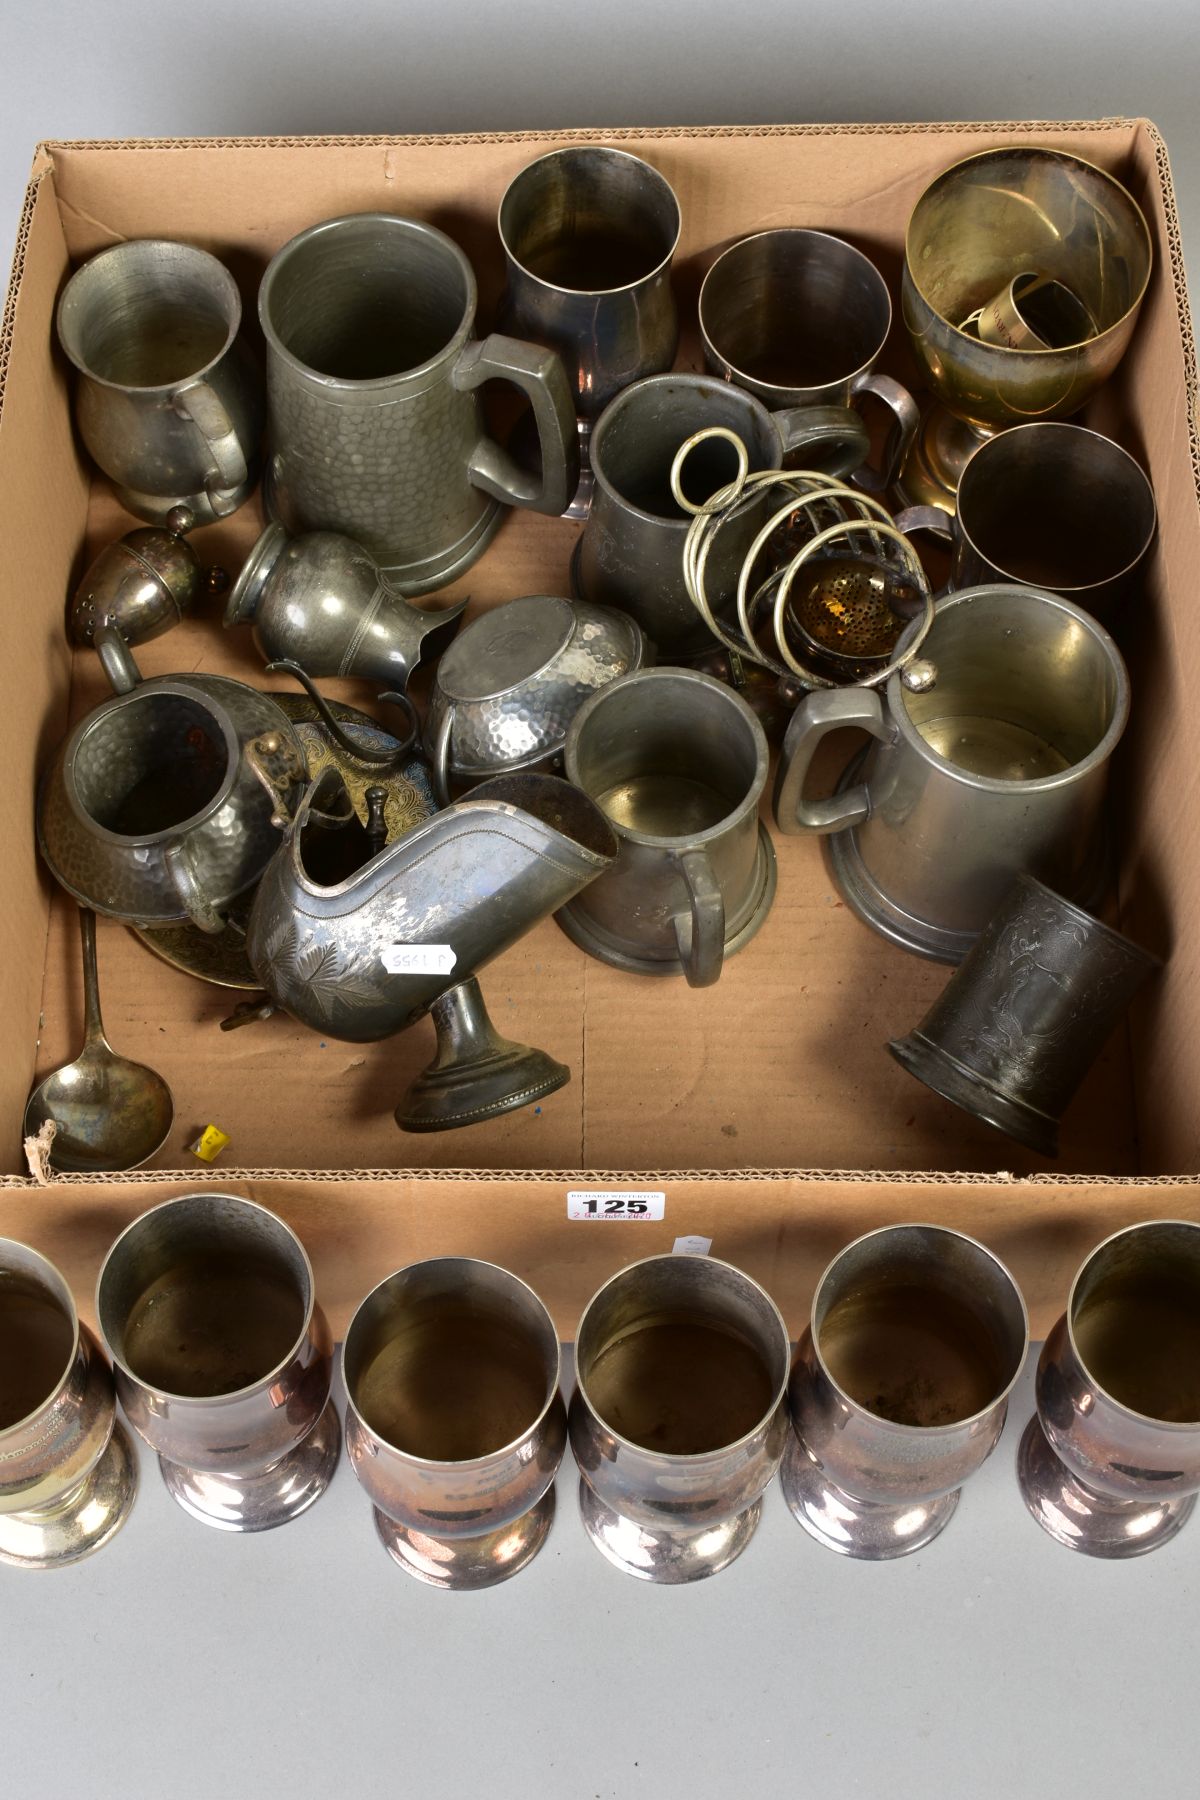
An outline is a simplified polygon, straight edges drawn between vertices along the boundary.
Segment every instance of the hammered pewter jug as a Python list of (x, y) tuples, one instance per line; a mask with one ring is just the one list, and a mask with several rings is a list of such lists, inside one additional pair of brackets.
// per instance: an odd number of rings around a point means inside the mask
[(554, 1479), (566, 1446), (566, 1413), (559, 1386), (561, 1353), (555, 1324), (538, 1296), (520, 1279), (493, 1264), (463, 1257), (441, 1257), (409, 1265), (388, 1277), (361, 1302), (347, 1330), (341, 1358), (347, 1401), (346, 1448), (353, 1471), (373, 1503), (376, 1532), (392, 1559), (411, 1576), (434, 1587), (463, 1591), (491, 1587), (523, 1570), (543, 1546), (556, 1513)]
[(224, 570), (214, 567), (202, 572), (199, 560), (185, 537), (196, 521), (188, 508), (172, 508), (162, 527), (143, 527), (129, 532), (103, 549), (88, 568), (72, 600), (68, 621), (68, 633), (74, 643), (91, 646), (98, 627), (114, 625), (127, 645), (133, 647), (163, 634), (191, 612), (202, 592), (221, 593), (228, 581)]
[[(1095, 619), (1068, 600), (1031, 588), (992, 585), (965, 589), (939, 601), (922, 653), (937, 670), (936, 682), (915, 692), (895, 673), (884, 690), (840, 689), (808, 694), (797, 708), (783, 745), (775, 791), (775, 819), (780, 831), (826, 835), (832, 878), (847, 904), (864, 922), (903, 947), (936, 960), (961, 962), (1020, 872), (1033, 874), (1082, 906), (1094, 904), (1108, 872), (1103, 807), (1109, 760), (1125, 728), (1130, 705), (1128, 672), (1114, 642)], [(861, 727), (876, 740), (852, 758), (830, 798), (808, 798), (803, 789), (819, 741), (844, 725)]]
[(580, 1472), (579, 1503), (585, 1530), (606, 1559), (634, 1578), (662, 1584), (687, 1583), (720, 1572), (744, 1551), (758, 1526), (762, 1496), (776, 1470), (788, 1438), (786, 1400), (790, 1346), (785, 1323), (769, 1294), (740, 1270), (709, 1256), (681, 1254), (650, 1257), (622, 1270), (601, 1287), (585, 1308), (575, 1336), (576, 1384), (569, 1411), (570, 1442)]
[(557, 913), (558, 923), (575, 944), (604, 963), (639, 974), (683, 974), (691, 987), (708, 986), (718, 980), (726, 958), (745, 946), (764, 923), (774, 898), (777, 874), (771, 838), (757, 816), (768, 773), (769, 753), (765, 734), (752, 709), (732, 688), (696, 670), (658, 667), (622, 677), (594, 694), (579, 711), (568, 733), (564, 759), (568, 779), (594, 800), (610, 822), (619, 846), (615, 863)]
[(450, 784), (472, 785), (497, 774), (539, 769), (557, 773), (571, 720), (587, 698), (604, 685), (642, 666), (650, 653), (641, 629), (627, 616), (607, 608), (555, 596), (533, 595), (510, 600), (478, 616), (439, 659), (427, 714), (425, 736), (440, 804), (450, 804)]
[(100, 1270), (96, 1296), (97, 1320), (113, 1361), (117, 1392), (128, 1420), (158, 1456), (163, 1482), (174, 1501), (199, 1522), (228, 1533), (257, 1532), (288, 1523), (319, 1499), (336, 1470), (341, 1442), (340, 1423), (330, 1396), (333, 1346), (329, 1326), (315, 1296), (314, 1273), (302, 1243), (280, 1218), (242, 1196), (204, 1191), (166, 1201), (137, 1217), (113, 1243)]
[(232, 276), (216, 258), (195, 246), (164, 240), (129, 240), (100, 251), (70, 277), (59, 302), (56, 325), (60, 344), (77, 371), (75, 415), (84, 444), (129, 512), (160, 525), (175, 506), (185, 505), (201, 524), (226, 516), (243, 503), (258, 480), (264, 411), (261, 370), (239, 333), (242, 303)]
[[(773, 414), (754, 396), (712, 376), (679, 373), (649, 377), (618, 393), (593, 428), (590, 452), (595, 488), (588, 518), (572, 559), (574, 590), (587, 601), (617, 608), (633, 616), (662, 657), (678, 658), (710, 652), (715, 640), (690, 599), (684, 573), (684, 545), (692, 519), (671, 493), (672, 467), (681, 448), (699, 432), (719, 428), (741, 440), (750, 474), (781, 468), (785, 453), (834, 460), (845, 470), (859, 466), (870, 448), (866, 429), (857, 415), (840, 408), (804, 407)], [(722, 532), (708, 559), (707, 586), (717, 612), (734, 597), (742, 563), (766, 515), (767, 498), (748, 503)], [(687, 499), (698, 506), (735, 479), (740, 460), (727, 436), (709, 438), (687, 456), (682, 485)]]
[(587, 448), (593, 423), (616, 393), (638, 379), (670, 369), (680, 336), (669, 271), (681, 230), (680, 204), (660, 171), (626, 151), (603, 145), (575, 145), (546, 153), (515, 176), (501, 200), (497, 222), (508, 279), (498, 315), (502, 326), (554, 350), (560, 356), (574, 395), (580, 441), (582, 480), (566, 516), (585, 518), (592, 490)]
[[(553, 352), (505, 336), (475, 340), (476, 280), (468, 259), (451, 239), (427, 223), (380, 213), (361, 213), (328, 220), (298, 234), (275, 255), (259, 289), (259, 316), (267, 342), (269, 460), (265, 485), (268, 510), (292, 533), (335, 530), (354, 538), (375, 558), (396, 591), (412, 595), (440, 587), (474, 563), (500, 525), (507, 505), (561, 514), (579, 481), (574, 405), (561, 363)], [(532, 403), (541, 452), (541, 474), (526, 473), (486, 433), (478, 388), (497, 378), (517, 386)]]
[[(302, 748), (285, 715), (269, 696), (230, 678), (189, 673), (143, 681), (129, 648), (112, 625), (95, 633), (95, 644), (116, 695), (91, 711), (59, 746), (43, 778), (38, 796), (37, 831), (40, 850), (55, 877), (84, 907), (138, 926), (166, 925), (187, 920), (213, 935), (224, 930), (224, 912), (237, 897), (253, 887), (280, 844), (275, 808), (297, 804), (307, 776)], [(244, 753), (248, 745), (266, 733), (273, 736), (277, 792), (269, 792)]]
[(1058, 1123), (1067, 1105), (1145, 980), (1161, 965), (1149, 952), (1029, 876), (1020, 876), (919, 1026), (887, 1047), (900, 1064), (935, 1092), (1044, 1156), (1058, 1155)]
[(1030, 1335), (1024, 1299), (1007, 1268), (985, 1246), (959, 1232), (935, 1225), (903, 1224), (870, 1232), (843, 1249), (823, 1272), (814, 1296), (809, 1326), (800, 1342), (787, 1391), (792, 1430), (780, 1471), (784, 1497), (793, 1516), (816, 1541), (839, 1554), (868, 1561), (887, 1560), (923, 1549), (945, 1529), (959, 1504), (961, 1486), (992, 1453), (1004, 1428), (1009, 1395), (1023, 1368)]
[(434, 658), (455, 633), (466, 599), (439, 611), (419, 609), (390, 588), (376, 562), (362, 546), (338, 532), (318, 531), (290, 538), (279, 523), (270, 523), (261, 534), (230, 593), (224, 616), (224, 626), (251, 623), (257, 648), (268, 664), (287, 659), (312, 677), (343, 676), (385, 683), (403, 693), (414, 668), (425, 657)]
[(1051, 1330), (1039, 1359), (1036, 1381), (1037, 1409), (1019, 1443), (1017, 1479), (1027, 1507), (1041, 1528), (1066, 1548), (1103, 1559), (1124, 1559), (1157, 1550), (1174, 1538), (1194, 1512), (1200, 1481), (1200, 1225), (1193, 1221), (1165, 1219), (1135, 1224), (1106, 1239), (1087, 1257), (1072, 1283), (1066, 1311)]
[(31, 1569), (65, 1567), (100, 1549), (125, 1523), (137, 1495), (138, 1465), (130, 1440), (117, 1420), (113, 1375), (91, 1331), (79, 1319), (69, 1287), (57, 1269), (29, 1246), (0, 1238), (0, 1562)]
[(889, 444), (880, 468), (859, 467), (851, 477), (856, 486), (878, 493), (890, 488), (908, 452), (920, 419), (917, 405), (902, 384), (874, 368), (892, 328), (892, 305), (886, 282), (870, 259), (846, 241), (821, 231), (786, 227), (765, 231), (737, 242), (717, 257), (704, 278), (697, 306), (708, 368), (761, 399), (773, 411), (808, 406), (852, 408), (869, 395), (893, 415)]

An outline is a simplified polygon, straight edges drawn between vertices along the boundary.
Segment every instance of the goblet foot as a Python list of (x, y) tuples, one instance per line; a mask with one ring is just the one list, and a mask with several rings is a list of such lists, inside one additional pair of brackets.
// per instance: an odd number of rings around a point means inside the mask
[(1029, 1422), (1019, 1445), (1017, 1463), (1018, 1483), (1027, 1508), (1039, 1525), (1056, 1541), (1077, 1552), (1107, 1559), (1122, 1559), (1145, 1554), (1169, 1542), (1187, 1522), (1196, 1504), (1196, 1496), (1158, 1497), (1124, 1501), (1099, 1494), (1080, 1483), (1055, 1454), (1036, 1414)]
[(477, 982), (471, 977), (445, 992), (430, 1008), (437, 1032), (437, 1052), (431, 1064), (413, 1081), (395, 1111), (396, 1122), (403, 1131), (420, 1132), (451, 1129), (478, 1123), (537, 1101), (558, 1090), (570, 1080), (570, 1069), (541, 1050), (503, 1038), (491, 1023)]
[(413, 1578), (439, 1588), (467, 1591), (495, 1586), (520, 1572), (540, 1552), (555, 1516), (555, 1490), (552, 1484), (535, 1506), (519, 1518), (498, 1529), (476, 1537), (451, 1540), (435, 1538), (397, 1523), (378, 1509), (373, 1510), (377, 1532), (390, 1557)]
[(761, 1512), (761, 1499), (731, 1519), (693, 1529), (648, 1528), (613, 1510), (597, 1496), (586, 1480), (581, 1477), (579, 1491), (580, 1512), (589, 1537), (610, 1563), (635, 1578), (660, 1584), (679, 1584), (699, 1580), (720, 1572), (743, 1552), (757, 1528)]
[(138, 1462), (128, 1435), (118, 1421), (101, 1458), (86, 1479), (50, 1508), (0, 1515), (0, 1561), (27, 1568), (56, 1568), (78, 1562), (103, 1546), (125, 1523), (136, 1497), (138, 1482)]
[(263, 1531), (292, 1521), (317, 1501), (330, 1483), (338, 1463), (341, 1441), (340, 1423), (334, 1405), (329, 1401), (312, 1431), (299, 1445), (269, 1468), (251, 1475), (222, 1474), (194, 1469), (159, 1458), (163, 1480), (173, 1499), (191, 1516), (218, 1530), (242, 1533)]
[(792, 1432), (781, 1466), (781, 1483), (786, 1503), (794, 1518), (815, 1539), (837, 1553), (863, 1560), (890, 1560), (925, 1547), (945, 1529), (958, 1505), (960, 1489), (937, 1498), (889, 1505), (862, 1500), (837, 1487)]
[(959, 418), (938, 402), (934, 402), (925, 413), (900, 472), (897, 485), (906, 504), (935, 506), (952, 515), (956, 511), (959, 480), (970, 455), (994, 432), (985, 427), (977, 427)]

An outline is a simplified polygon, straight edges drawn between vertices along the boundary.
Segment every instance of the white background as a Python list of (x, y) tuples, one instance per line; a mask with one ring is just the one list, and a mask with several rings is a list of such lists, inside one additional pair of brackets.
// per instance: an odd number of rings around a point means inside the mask
[[(692, 1590), (648, 1590), (608, 1569), (582, 1538), (565, 1469), (559, 1521), (543, 1558), (508, 1588), (474, 1597), (421, 1590), (386, 1561), (346, 1466), (326, 1500), (298, 1525), (255, 1541), (206, 1532), (171, 1506), (147, 1457), (139, 1509), (121, 1539), (79, 1570), (35, 1577), (0, 1568), (0, 1792), (125, 1800), (410, 1795), (421, 1800), (605, 1800), (861, 1794), (873, 1800), (1030, 1800), (1074, 1792), (1095, 1800), (1195, 1791), (1198, 1757), (1200, 1520), (1166, 1553), (1126, 1566), (1094, 1564), (1057, 1548), (1023, 1514), (1012, 1473), (1016, 1438), (1032, 1403), (1023, 1383), (1001, 1448), (971, 1488), (947, 1537), (925, 1554), (885, 1568), (846, 1564), (806, 1540), (771, 1492), (761, 1537), (733, 1570)], [(6, 263), (33, 145), (41, 137), (335, 133), (587, 125), (1150, 115), (1168, 139), (1193, 266), (1200, 237), (1200, 9), (1194, 0), (1009, 0), (1004, 6), (677, 0), (608, 0), (608, 4), (353, 1), (333, 10), (306, 0), (224, 0), (168, 8), (159, 0), (95, 0), (43, 8), (4, 0), (0, 126), (0, 258)]]

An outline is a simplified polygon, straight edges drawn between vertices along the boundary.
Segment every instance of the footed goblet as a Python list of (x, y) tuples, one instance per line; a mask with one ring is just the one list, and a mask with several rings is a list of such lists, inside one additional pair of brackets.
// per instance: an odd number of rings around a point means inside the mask
[(1134, 1225), (1107, 1238), (1086, 1258), (1072, 1285), (1065, 1314), (1051, 1331), (1039, 1360), (1036, 1383), (1037, 1411), (1025, 1431), (1018, 1453), (1018, 1480), (1027, 1506), (1040, 1526), (1065, 1547), (1101, 1558), (1126, 1558), (1153, 1551), (1172, 1539), (1192, 1515), (1200, 1485), (1200, 1223), (1165, 1220)]
[(1025, 1303), (1009, 1271), (984, 1246), (957, 1232), (931, 1224), (885, 1227), (859, 1238), (836, 1256), (817, 1285), (809, 1328), (799, 1346), (788, 1393), (793, 1430), (780, 1474), (788, 1509), (809, 1534), (835, 1552), (865, 1560), (890, 1559), (924, 1547), (946, 1527), (957, 1506), (962, 1484), (989, 1457), (1004, 1427), (1009, 1393), (1023, 1366), (1029, 1340)]
[(132, 1425), (158, 1455), (164, 1482), (179, 1506), (203, 1523), (232, 1533), (265, 1530), (294, 1519), (321, 1497), (336, 1467), (340, 1446), (339, 1420), (329, 1396), (332, 1359), (331, 1331), (315, 1298), (312, 1268), (298, 1237), (274, 1214), (236, 1195), (202, 1192), (171, 1200), (141, 1215), (117, 1239), (100, 1269), (96, 1313), (114, 1364), (118, 1396)]

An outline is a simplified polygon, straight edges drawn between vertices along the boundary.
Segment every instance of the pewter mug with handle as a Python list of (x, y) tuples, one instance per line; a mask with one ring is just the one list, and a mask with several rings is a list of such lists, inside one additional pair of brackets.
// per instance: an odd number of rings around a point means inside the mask
[[(259, 289), (259, 315), (268, 346), (268, 509), (290, 532), (337, 531), (356, 539), (376, 558), (393, 588), (410, 596), (442, 586), (477, 560), (511, 505), (560, 515), (578, 484), (578, 457), (573, 398), (556, 354), (510, 337), (473, 338), (477, 282), (466, 256), (450, 238), (426, 223), (375, 212), (329, 219), (297, 235), (275, 255)], [(530, 399), (538, 431), (542, 474), (527, 474), (486, 432), (478, 389), (493, 378), (511, 382)]]
[[(1095, 619), (1068, 601), (1040, 590), (997, 585), (967, 588), (940, 601), (923, 649), (938, 671), (935, 685), (910, 692), (896, 673), (882, 693), (853, 687), (808, 694), (797, 709), (783, 744), (775, 795), (775, 821), (782, 832), (827, 834), (832, 875), (846, 902), (865, 922), (903, 947), (936, 960), (961, 962), (1020, 872), (1035, 875), (1083, 906), (1093, 905), (1103, 886), (1107, 863), (1102, 811), (1109, 759), (1123, 732), (1129, 711), (1129, 679), (1116, 645)], [(876, 740), (852, 759), (830, 798), (806, 798), (803, 783), (819, 742), (830, 730), (859, 726)]]
[(173, 507), (186, 505), (200, 524), (231, 514), (247, 498), (257, 481), (264, 414), (261, 369), (240, 336), (241, 302), (232, 275), (216, 258), (195, 246), (164, 240), (132, 240), (114, 245), (88, 260), (69, 280), (58, 305), (57, 328), (60, 345), (79, 373), (75, 396), (76, 419), (85, 445), (129, 511), (155, 524), (164, 524)]

